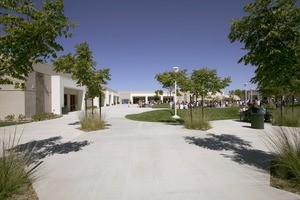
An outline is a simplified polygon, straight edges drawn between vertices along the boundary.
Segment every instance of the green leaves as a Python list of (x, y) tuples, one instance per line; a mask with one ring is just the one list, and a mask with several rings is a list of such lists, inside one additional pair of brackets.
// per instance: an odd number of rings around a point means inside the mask
[(88, 91), (87, 92), (87, 97), (92, 98), (96, 97), (103, 93), (104, 89), (102, 85), (107, 83), (108, 80), (110, 80), (110, 69), (106, 68), (101, 70), (95, 70), (96, 63), (93, 59), (92, 51), (90, 49), (88, 43), (83, 43), (75, 46), (75, 51), (76, 51), (75, 55), (69, 54), (60, 57), (60, 58), (53, 62), (55, 72), (71, 73), (73, 78), (77, 80), (77, 84), (81, 86), (87, 86)]
[(238, 41), (244, 43), (244, 48), (242, 48), (248, 52), (238, 61), (246, 64), (250, 64), (257, 67), (255, 71), (256, 76), (250, 81), (257, 84), (261, 91), (279, 87), (281, 91), (295, 91), (296, 88), (300, 88), (299, 82), (294, 80), (299, 80), (300, 74), (300, 9), (296, 5), (297, 0), (256, 0), (255, 2), (246, 4), (244, 10), (248, 15), (240, 19), (234, 20), (231, 27), (231, 31), (228, 37), (231, 42)]
[(161, 83), (163, 87), (164, 88), (169, 89), (167, 90), (171, 93), (174, 89), (175, 80), (176, 80), (179, 86), (179, 87), (183, 86), (184, 82), (186, 79), (187, 74), (187, 70), (185, 68), (184, 70), (180, 70), (177, 72), (172, 71), (168, 71), (161, 73), (156, 74), (155, 77), (159, 83)]
[(197, 70), (193, 70), (191, 75), (192, 76), (188, 77), (186, 68), (177, 72), (169, 71), (155, 75), (156, 79), (162, 84), (164, 89), (165, 88), (171, 92), (174, 88), (175, 79), (180, 87), (181, 91), (189, 91), (196, 96), (206, 96), (209, 92), (213, 93), (220, 92), (220, 90), (228, 86), (231, 82), (231, 78), (227, 77), (223, 79), (217, 76), (217, 72), (215, 69), (211, 70), (205, 67)]
[(214, 69), (211, 70), (205, 67), (197, 70), (193, 70), (193, 71), (190, 78), (190, 92), (197, 96), (206, 96), (210, 92), (212, 93), (221, 92), (221, 89), (223, 89), (228, 86), (231, 82), (231, 78), (227, 77), (222, 80), (221, 78), (217, 76), (217, 71)]
[(72, 36), (68, 29), (75, 27), (74, 23), (69, 22), (67, 18), (64, 14), (63, 0), (55, 0), (51, 1), (47, 0), (42, 3), (41, 9), (36, 9), (32, 0), (0, 0), (0, 28), (2, 29), (0, 39), (0, 84), (15, 84), (19, 82), (11, 78), (22, 80), (25, 80), (29, 73), (33, 70), (32, 65), (34, 63), (45, 61), (50, 58), (57, 58), (56, 52), (64, 50), (62, 46), (56, 42), (57, 38), (62, 36), (67, 38)]

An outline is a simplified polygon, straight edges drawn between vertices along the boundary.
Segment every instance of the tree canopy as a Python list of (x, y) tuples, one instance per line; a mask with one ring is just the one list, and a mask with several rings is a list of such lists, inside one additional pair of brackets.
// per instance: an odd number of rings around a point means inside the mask
[(229, 91), (229, 95), (232, 96), (236, 95), (237, 96), (241, 99), (246, 98), (244, 97), (245, 91), (243, 90), (238, 89), (234, 90), (231, 90)]
[(0, 0), (0, 59), (0, 84), (15, 84), (18, 88), (20, 80), (24, 81), (33, 69), (32, 64), (44, 61), (50, 58), (57, 58), (56, 51), (63, 51), (63, 47), (55, 40), (60, 37), (71, 37), (70, 28), (75, 27), (75, 23), (69, 22), (67, 17), (64, 14), (64, 7), (63, 0), (45, 0), (38, 9), (32, 0)]
[(251, 82), (256, 83), (261, 91), (270, 91), (273, 89), (277, 88), (277, 91), (288, 92), (294, 91), (299, 92), (300, 84), (300, 9), (296, 6), (297, 0), (256, 0), (255, 2), (246, 4), (243, 10), (248, 14), (240, 19), (233, 20), (230, 34), (228, 36), (231, 42), (239, 41), (244, 44), (243, 49), (246, 50), (246, 54), (238, 62), (242, 62), (256, 66), (255, 75), (251, 80)]
[(97, 62), (93, 61), (93, 56), (88, 44), (87, 43), (83, 43), (75, 46), (75, 51), (77, 52), (73, 55), (70, 53), (66, 55), (62, 56), (53, 62), (55, 72), (71, 73), (73, 79), (77, 80), (77, 84), (81, 86), (87, 86), (87, 97), (92, 99), (102, 94), (104, 90), (103, 85), (107, 84), (107, 81), (110, 80), (110, 69), (106, 68), (98, 70), (95, 67)]
[(185, 69), (181, 70), (177, 71), (179, 72), (169, 71), (168, 71), (161, 73), (156, 74), (155, 77), (160, 84), (162, 84), (162, 87), (168, 90), (170, 94), (171, 94), (174, 89), (175, 81), (176, 80), (179, 87), (181, 87), (183, 84), (187, 76), (187, 70)]
[(192, 93), (196, 96), (201, 96), (202, 98), (206, 96), (210, 93), (214, 94), (217, 92), (221, 92), (221, 89), (223, 89), (228, 86), (231, 82), (231, 78), (227, 77), (223, 79), (222, 78), (217, 76), (217, 71), (214, 69), (209, 69), (205, 67), (197, 70), (193, 70), (190, 79), (189, 84), (189, 91)]

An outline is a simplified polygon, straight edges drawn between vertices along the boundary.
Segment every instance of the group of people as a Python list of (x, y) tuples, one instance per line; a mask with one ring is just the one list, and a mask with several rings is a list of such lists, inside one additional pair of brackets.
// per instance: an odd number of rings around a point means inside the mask
[(262, 106), (261, 105), (261, 101), (256, 98), (251, 101), (248, 101), (247, 104), (243, 103), (240, 104), (240, 111), (239, 109), (240, 119), (243, 121), (249, 121), (252, 113), (259, 113), (265, 115), (266, 113), (266, 109)]
[[(176, 106), (177, 109), (184, 109), (200, 107), (202, 106), (202, 102), (201, 100), (199, 101), (195, 101), (191, 102), (183, 101), (181, 102), (177, 101)], [(219, 107), (227, 107), (231, 105), (233, 103), (226, 101), (204, 101), (203, 104), (204, 107), (218, 108)], [(174, 104), (173, 102), (169, 102), (170, 108), (174, 108)]]

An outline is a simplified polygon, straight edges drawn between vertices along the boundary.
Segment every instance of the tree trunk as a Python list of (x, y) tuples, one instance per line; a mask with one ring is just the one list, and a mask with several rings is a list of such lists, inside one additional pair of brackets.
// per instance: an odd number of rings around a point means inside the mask
[(201, 102), (202, 106), (201, 104), (202, 108), (202, 120), (204, 117), (204, 95), (201, 95), (201, 99), (202, 97)]
[(281, 117), (282, 119), (283, 113), (283, 96), (281, 96), (281, 102), (280, 107)]
[(84, 101), (85, 99), (85, 116), (87, 119), (87, 98), (86, 95)]
[(294, 102), (295, 98), (293, 94), (292, 96), (292, 113), (294, 116), (294, 106), (295, 100)]
[(92, 97), (91, 101), (92, 99), (92, 116), (94, 116), (94, 102)]
[(102, 100), (102, 96), (100, 92), (99, 101), (99, 116), (101, 120), (101, 115), (103, 114), (101, 114)]

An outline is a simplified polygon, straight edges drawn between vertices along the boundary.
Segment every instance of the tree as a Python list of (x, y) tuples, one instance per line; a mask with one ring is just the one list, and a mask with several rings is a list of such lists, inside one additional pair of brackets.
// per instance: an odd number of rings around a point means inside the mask
[[(71, 73), (73, 79), (77, 80), (77, 85), (82, 86), (87, 86), (86, 100), (88, 98), (93, 99), (98, 96), (98, 97), (102, 97), (105, 89), (101, 86), (105, 84), (110, 80), (110, 69), (106, 68), (101, 70), (96, 70), (95, 66), (97, 62), (93, 61), (93, 56), (88, 44), (87, 43), (83, 43), (75, 46), (75, 51), (76, 51), (75, 55), (69, 54), (60, 57), (60, 58), (53, 62), (55, 72)], [(101, 98), (99, 98), (100, 103), (101, 102)], [(93, 109), (92, 112), (93, 114)]]
[[(236, 96), (237, 95), (241, 100), (242, 98), (245, 93), (245, 91), (238, 89), (237, 88), (234, 92)], [(245, 98), (244, 97), (244, 99), (245, 99)]]
[[(101, 107), (102, 97), (105, 97), (104, 92), (106, 89), (102, 86), (108, 83), (106, 82), (109, 80), (111, 80), (110, 76), (110, 70), (106, 68), (105, 69), (99, 70), (95, 70), (92, 75), (92, 77), (90, 77), (91, 81), (87, 86), (88, 90), (87, 91), (86, 97), (93, 100), (95, 97), (99, 97), (99, 115), (101, 119)], [(94, 105), (92, 100), (92, 114), (94, 113), (93, 110)]]
[(227, 77), (223, 79), (217, 76), (217, 72), (215, 69), (211, 70), (205, 67), (200, 69), (199, 69), (192, 72), (189, 83), (189, 88), (190, 92), (194, 94), (197, 97), (201, 96), (202, 106), (202, 118), (203, 116), (204, 103), (204, 99), (208, 94), (209, 93), (214, 94), (217, 92), (221, 92), (221, 89), (223, 89), (228, 86), (231, 82), (231, 78)]
[(63, 51), (63, 47), (55, 41), (59, 37), (71, 37), (70, 28), (75, 27), (74, 23), (69, 22), (67, 18), (64, 14), (64, 9), (63, 0), (52, 0), (54, 1), (45, 0), (41, 5), (40, 9), (37, 9), (32, 0), (0, 0), (0, 26), (1, 30), (0, 41), (0, 84), (14, 84), (15, 86), (24, 88), (24, 83), (19, 83), (25, 81), (29, 73), (33, 71), (32, 64), (44, 61), (50, 58), (57, 58), (56, 51)]
[(300, 85), (299, 76), (300, 78), (300, 9), (296, 5), (297, 0), (256, 0), (255, 2), (246, 4), (244, 7), (244, 11), (248, 14), (242, 18), (233, 21), (230, 34), (228, 36), (231, 42), (240, 41), (238, 42), (245, 43), (243, 49), (248, 52), (237, 62), (242, 62), (256, 66), (255, 75), (250, 82), (257, 83), (260, 90), (268, 90), (268, 88), (281, 88), (276, 91), (282, 91), (283, 93), (299, 91)]
[(236, 95), (237, 96), (241, 99), (243, 99), (243, 97), (245, 93), (245, 91), (238, 89), (234, 90), (230, 90), (229, 92), (229, 95), (232, 96)]
[(153, 93), (155, 93), (155, 99), (158, 100), (159, 100), (161, 95), (163, 95), (163, 90), (157, 90)]
[(170, 95), (170, 101), (171, 99), (171, 94), (174, 89), (175, 81), (176, 80), (179, 87), (181, 87), (183, 84), (187, 76), (187, 71), (185, 68), (184, 70), (180, 70), (177, 72), (172, 71), (168, 71), (161, 73), (156, 74), (155, 77), (160, 84), (162, 84), (162, 87), (168, 90), (168, 91)]

